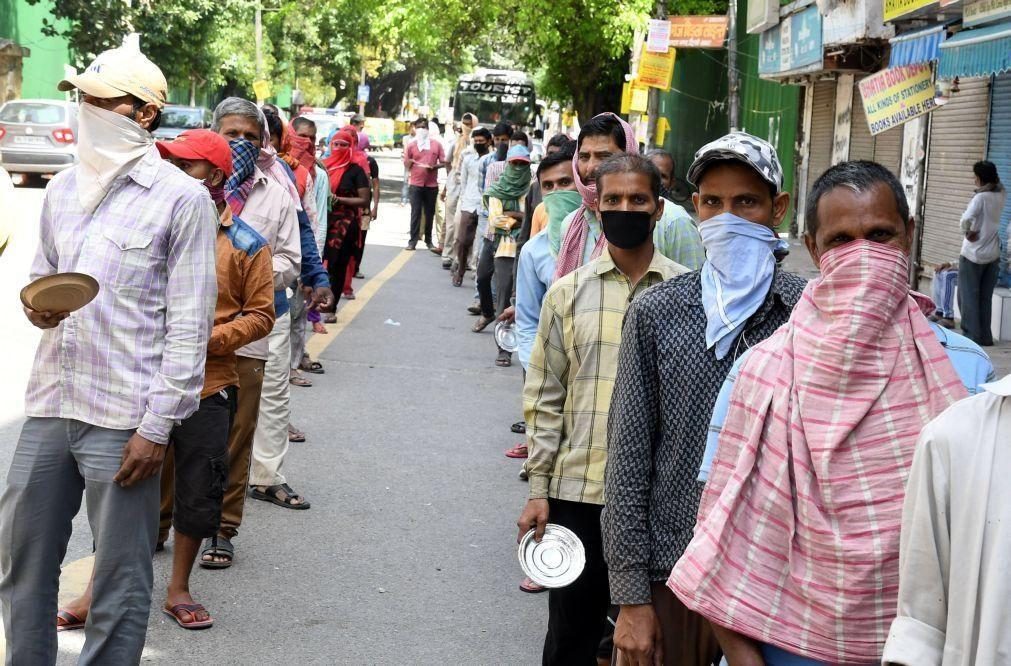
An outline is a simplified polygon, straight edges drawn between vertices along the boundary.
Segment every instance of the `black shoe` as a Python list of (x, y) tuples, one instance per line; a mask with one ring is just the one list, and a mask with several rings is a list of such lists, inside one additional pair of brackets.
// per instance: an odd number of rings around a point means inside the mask
[(452, 260), (448, 259), (444, 259), (442, 262), (442, 268), (447, 271), (451, 269), (452, 264)]
[(481, 308), (479, 302), (475, 302), (468, 306), (467, 311), (472, 315), (481, 315)]
[(415, 251), (416, 249), (417, 243), (416, 241), (413, 241), (409, 242), (405, 249), (409, 251)]

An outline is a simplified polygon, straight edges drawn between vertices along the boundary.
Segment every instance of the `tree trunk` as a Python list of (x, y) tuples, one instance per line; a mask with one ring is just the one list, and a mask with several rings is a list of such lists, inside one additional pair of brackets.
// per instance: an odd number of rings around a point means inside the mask
[(376, 116), (381, 109), (382, 113), (391, 118), (399, 115), (403, 106), (404, 97), (415, 80), (416, 74), (415, 70), (408, 69), (368, 79), (368, 84), (371, 89), (370, 101), (366, 106), (366, 116)]

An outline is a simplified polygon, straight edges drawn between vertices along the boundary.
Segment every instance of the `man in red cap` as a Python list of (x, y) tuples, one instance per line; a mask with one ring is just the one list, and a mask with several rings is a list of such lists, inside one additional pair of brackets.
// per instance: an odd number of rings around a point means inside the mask
[[(163, 611), (185, 629), (209, 628), (214, 622), (203, 606), (194, 602), (189, 590), (189, 577), (202, 540), (216, 535), (221, 519), (223, 494), (228, 472), (228, 439), (239, 383), (235, 350), (268, 335), (274, 322), (272, 261), (266, 240), (247, 224), (234, 215), (225, 201), (224, 183), (232, 171), (232, 154), (227, 140), (211, 130), (188, 130), (171, 142), (157, 142), (159, 154), (206, 187), (219, 214), (216, 248), (217, 297), (213, 326), (208, 344), (204, 383), (197, 412), (173, 428), (162, 474), (160, 549), (168, 534), (170, 519), (175, 528), (173, 567)], [(82, 627), (91, 605), (91, 584), (84, 595), (60, 610), (57, 625), (64, 630)]]

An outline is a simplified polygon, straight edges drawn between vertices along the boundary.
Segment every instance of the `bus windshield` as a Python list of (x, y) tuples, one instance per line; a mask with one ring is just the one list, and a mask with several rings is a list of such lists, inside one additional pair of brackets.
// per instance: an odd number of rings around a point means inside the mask
[(534, 87), (529, 79), (520, 79), (480, 73), (476, 75), (461, 78), (458, 82), (454, 107), (454, 118), (459, 121), (465, 113), (474, 113), (481, 123), (490, 125), (503, 121), (507, 121), (516, 126), (531, 126), (534, 121), (536, 101)]

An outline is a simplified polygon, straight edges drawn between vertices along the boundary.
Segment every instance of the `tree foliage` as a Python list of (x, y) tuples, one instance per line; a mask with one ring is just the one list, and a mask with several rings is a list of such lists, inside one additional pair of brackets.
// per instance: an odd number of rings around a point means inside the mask
[[(141, 33), (142, 50), (161, 66), (172, 86), (212, 86), (231, 93), (249, 94), (257, 74), (253, 24), (257, 1), (263, 4), (263, 76), (278, 83), (299, 83), (317, 98), (333, 94), (327, 105), (345, 100), (352, 104), (363, 65), (373, 94), (367, 110), (397, 113), (410, 89), (422, 80), (448, 79), (479, 66), (526, 69), (538, 79), (540, 97), (573, 104), (582, 117), (617, 105), (635, 31), (644, 27), (649, 16), (659, 9), (653, 0), (500, 0), (490, 3), (454, 0), (135, 0), (53, 0), (55, 18), (65, 19), (63, 31), (47, 21), (46, 32), (65, 36), (80, 67), (104, 49), (118, 45), (131, 30)], [(672, 14), (725, 12), (726, 0), (665, 0)]]

